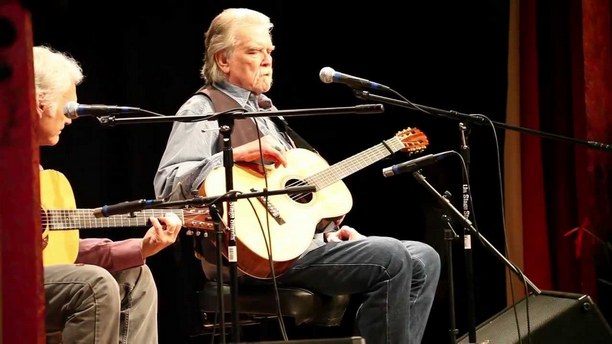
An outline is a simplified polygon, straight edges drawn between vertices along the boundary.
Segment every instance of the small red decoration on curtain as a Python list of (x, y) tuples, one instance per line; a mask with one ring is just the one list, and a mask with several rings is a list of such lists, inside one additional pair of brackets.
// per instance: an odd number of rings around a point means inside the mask
[(564, 234), (564, 237), (567, 237), (572, 234), (576, 232), (575, 245), (575, 256), (578, 260), (581, 256), (582, 250), (582, 244), (584, 233), (586, 233), (600, 241), (602, 240), (598, 238), (586, 228), (590, 225), (590, 220), (587, 216), (582, 222), (580, 226), (572, 229)]

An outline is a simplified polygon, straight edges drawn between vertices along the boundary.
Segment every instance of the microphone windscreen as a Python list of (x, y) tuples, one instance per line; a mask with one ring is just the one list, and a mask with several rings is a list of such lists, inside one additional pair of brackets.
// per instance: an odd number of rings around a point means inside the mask
[(321, 81), (325, 83), (332, 83), (335, 72), (335, 70), (330, 67), (323, 67), (320, 71), (319, 76)]
[(64, 114), (65, 116), (73, 119), (77, 117), (78, 117), (77, 110), (78, 112), (79, 105), (77, 102), (73, 101), (69, 101), (64, 107)]

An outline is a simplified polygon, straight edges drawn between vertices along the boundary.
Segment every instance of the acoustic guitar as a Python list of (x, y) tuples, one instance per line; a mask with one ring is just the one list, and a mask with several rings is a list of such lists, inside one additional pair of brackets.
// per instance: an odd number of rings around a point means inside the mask
[[(246, 193), (267, 190), (281, 190), (288, 187), (305, 186), (314, 186), (316, 191), (311, 193), (275, 195), (253, 199), (242, 198), (234, 202), (234, 220), (237, 250), (237, 267), (244, 273), (255, 278), (266, 279), (273, 277), (272, 268), (277, 276), (285, 272), (298, 257), (307, 250), (314, 236), (316, 227), (321, 220), (346, 215), (352, 207), (352, 196), (342, 179), (398, 151), (404, 151), (411, 155), (423, 151), (429, 143), (425, 134), (416, 128), (408, 128), (399, 132), (393, 137), (331, 166), (317, 154), (307, 149), (292, 149), (286, 152), (287, 166), (259, 172), (243, 164), (236, 163), (233, 168), (233, 180), (234, 190)], [(205, 195), (220, 195), (225, 193), (225, 169), (222, 167), (212, 170), (199, 191)], [(223, 251), (227, 253), (227, 244), (223, 243)], [(208, 238), (216, 245), (214, 238)]]
[(94, 209), (76, 209), (74, 194), (68, 180), (62, 173), (55, 170), (41, 170), (40, 175), (41, 197), (41, 218), (43, 241), (43, 266), (58, 264), (71, 264), (75, 262), (79, 249), (79, 230), (95, 228), (130, 227), (140, 227), (149, 226), (148, 222), (149, 216), (162, 217), (165, 213), (172, 212), (177, 214), (183, 223), (183, 228), (202, 230), (212, 230), (214, 225), (207, 208), (167, 209), (147, 209), (127, 214), (98, 218), (94, 216)]

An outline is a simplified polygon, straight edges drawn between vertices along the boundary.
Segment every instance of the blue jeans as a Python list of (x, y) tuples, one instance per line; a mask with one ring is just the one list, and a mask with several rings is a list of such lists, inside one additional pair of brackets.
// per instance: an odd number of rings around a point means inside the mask
[(298, 260), (296, 264), (279, 277), (280, 283), (308, 288), (326, 295), (343, 294), (357, 294), (364, 299), (357, 311), (356, 328), (367, 344), (385, 343), (412, 344), (420, 344), (434, 299), (441, 269), (439, 254), (429, 245), (415, 241), (401, 241), (393, 238), (372, 236), (362, 240), (328, 243), (309, 252)]

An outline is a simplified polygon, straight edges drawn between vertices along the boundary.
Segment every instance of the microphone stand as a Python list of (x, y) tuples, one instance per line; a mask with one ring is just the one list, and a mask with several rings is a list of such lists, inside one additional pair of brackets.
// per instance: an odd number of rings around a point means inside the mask
[[(227, 227), (229, 231), (227, 258), (228, 258), (230, 278), (230, 302), (232, 306), (231, 318), (232, 330), (231, 337), (234, 342), (240, 343), (239, 320), (239, 313), (237, 299), (238, 292), (237, 255), (234, 202), (230, 200), (227, 203)], [(230, 115), (228, 116), (219, 116), (218, 121), (223, 144), (223, 162), (225, 169), (225, 173), (226, 193), (233, 189), (233, 151), (231, 143), (231, 134), (233, 130), (234, 118)], [(223, 283), (221, 264), (221, 260), (217, 260), (218, 286)], [(221, 241), (217, 241), (217, 245), (218, 251), (221, 246)], [(223, 298), (222, 293), (217, 297)], [(221, 312), (221, 318), (225, 314)]]
[[(244, 194), (229, 193), (225, 195), (218, 196), (202, 197), (198, 196), (188, 200), (165, 202), (162, 199), (129, 201), (99, 208), (93, 210), (94, 216), (99, 217), (105, 216), (106, 217), (119, 214), (132, 213), (146, 209), (157, 208), (174, 208), (180, 206), (191, 205), (208, 206), (210, 215), (214, 225), (213, 226), (216, 237), (217, 259), (217, 277), (220, 282), (223, 278), (223, 256), (220, 248), (223, 241), (223, 229), (221, 223), (221, 217), (219, 209), (219, 203), (223, 201), (232, 202), (240, 198), (265, 197), (283, 194), (296, 194), (311, 193), (316, 191), (316, 186), (304, 185), (306, 186), (289, 187), (282, 190), (271, 191), (265, 190), (261, 192), (244, 193)], [(218, 283), (217, 286), (218, 300), (218, 308), (221, 315), (220, 319), (220, 323), (222, 342), (225, 343), (225, 326), (223, 288), (222, 283)], [(235, 305), (235, 295), (231, 294)], [(106, 208), (109, 212), (104, 212)], [(188, 227), (189, 223), (185, 225)]]
[(232, 192), (217, 196), (210, 196), (206, 197), (198, 196), (186, 200), (168, 201), (148, 207), (149, 208), (173, 208), (191, 205), (208, 206), (210, 207), (215, 205), (216, 203), (221, 202), (235, 201), (239, 199), (264, 197), (287, 194), (299, 194), (316, 192), (316, 186), (308, 185), (301, 186), (289, 187), (278, 190), (269, 190), (265, 189), (262, 191), (243, 193)]
[[(459, 238), (453, 228), (448, 215), (444, 214), (441, 217), (442, 225), (444, 228), (444, 236), (446, 252), (446, 256), (448, 257), (447, 271), (449, 291), (449, 299), (451, 300), (449, 303), (449, 325), (450, 323), (449, 336), (450, 344), (455, 344), (458, 331), (456, 327), (455, 309), (454, 300), (455, 300), (453, 271), (452, 252), (453, 241)], [(452, 195), (447, 191), (443, 197), (449, 199)]]
[[(97, 118), (101, 124), (112, 126), (116, 124), (148, 123), (165, 122), (189, 122), (203, 120), (214, 120), (218, 121), (223, 144), (223, 160), (225, 171), (226, 192), (233, 190), (233, 153), (231, 143), (231, 134), (233, 130), (234, 120), (249, 117), (307, 116), (314, 115), (347, 114), (363, 114), (380, 113), (384, 111), (383, 104), (366, 104), (354, 106), (331, 108), (284, 110), (252, 112), (247, 112), (240, 109), (206, 115), (178, 116), (134, 117), (116, 119), (115, 116), (104, 116)], [(237, 309), (238, 282), (237, 275), (237, 256), (236, 235), (234, 223), (234, 203), (230, 198), (227, 202), (227, 226), (229, 230), (228, 249), (227, 256), (229, 261), (232, 329), (232, 340), (236, 343), (240, 342), (239, 319), (239, 313)], [(223, 280), (221, 269), (217, 267), (218, 283), (221, 284)], [(217, 242), (217, 250), (221, 249), (221, 242)], [(218, 298), (224, 298), (220, 288)], [(222, 308), (220, 317), (224, 316)], [(221, 260), (216, 263), (221, 265)], [(219, 303), (220, 307), (224, 305)]]
[[(353, 92), (357, 98), (365, 100), (371, 100), (418, 111), (437, 116), (441, 116), (457, 120), (484, 125), (490, 123), (482, 115), (466, 114), (451, 110), (445, 110), (402, 100), (385, 97), (373, 94), (367, 91), (357, 89)], [(471, 233), (477, 234), (482, 240), (486, 240), (471, 225), (464, 228), (464, 246), (467, 280), (466, 278), (467, 286), (469, 337), (469, 343), (476, 343), (475, 299), (473, 285), (473, 267), (471, 241)], [(542, 137), (586, 146), (590, 148), (612, 151), (612, 145), (594, 141), (581, 140), (564, 136), (494, 121), (490, 121), (495, 127), (514, 130), (520, 132), (537, 135)], [(463, 173), (463, 206), (465, 221), (471, 215), (469, 197), (468, 175)], [(465, 133), (467, 128), (463, 123), (459, 123), (462, 137), (461, 153), (468, 167), (467, 171), (469, 171), (469, 149)], [(521, 274), (518, 277), (527, 280), (527, 277)], [(537, 290), (536, 286), (532, 285), (532, 290)], [(512, 266), (513, 271), (518, 272), (514, 266)]]
[(469, 229), (471, 233), (478, 237), (485, 246), (506, 264), (515, 273), (523, 278), (525, 282), (536, 295), (541, 294), (541, 290), (537, 287), (510, 261), (501, 253), (483, 236), (480, 233), (472, 224), (472, 222), (468, 219), (451, 204), (449, 200), (440, 194), (426, 179), (419, 171), (417, 171), (412, 173), (416, 180), (423, 185), (435, 196), (440, 203), (444, 206), (461, 221), (465, 228)]
[[(209, 206), (209, 210), (214, 224), (215, 239), (217, 244), (216, 247), (216, 263), (217, 261), (216, 271), (218, 283), (217, 284), (217, 298), (220, 323), (220, 331), (222, 343), (226, 343), (225, 328), (225, 309), (223, 293), (223, 283), (219, 282), (223, 280), (223, 256), (220, 248), (224, 238), (223, 233), (224, 235), (222, 224), (221, 212), (218, 204), (215, 203)], [(200, 240), (201, 249), (204, 249), (204, 241)]]
[[(476, 324), (475, 297), (474, 286), (473, 255), (470, 231), (469, 227), (464, 227), (464, 255), (466, 267), (466, 286), (468, 317), (468, 333), (469, 343), (476, 343)], [(472, 213), (470, 206), (470, 188), (468, 175), (470, 160), (470, 155), (467, 136), (468, 127), (463, 123), (459, 123), (461, 138), (460, 152), (466, 164), (466, 169), (462, 171), (462, 178), (463, 182), (462, 189), (462, 201), (463, 215), (469, 219)]]

